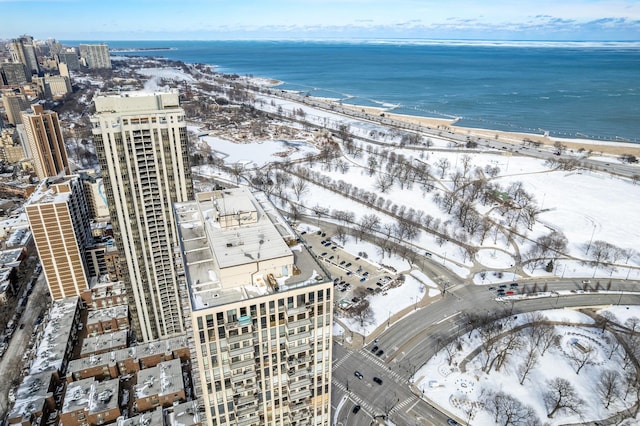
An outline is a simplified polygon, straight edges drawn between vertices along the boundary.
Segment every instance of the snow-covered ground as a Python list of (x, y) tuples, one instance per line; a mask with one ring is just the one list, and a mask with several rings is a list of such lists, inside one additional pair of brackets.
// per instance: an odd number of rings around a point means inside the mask
[[(624, 351), (611, 334), (598, 328), (578, 325), (593, 324), (593, 319), (580, 313), (567, 309), (541, 312), (547, 320), (575, 324), (554, 326), (557, 340), (542, 356), (538, 349), (538, 361), (521, 385), (522, 365), (526, 356), (527, 343), (512, 351), (504, 366), (498, 371), (484, 372), (482, 367), (486, 360), (484, 353), (469, 356), (475, 348), (482, 345), (479, 331), (474, 331), (470, 338), (463, 336), (449, 364), (446, 350), (441, 351), (417, 371), (413, 379), (416, 387), (423, 392), (425, 397), (466, 422), (471, 417), (471, 424), (494, 424), (494, 417), (479, 404), (491, 392), (504, 392), (532, 409), (541, 424), (551, 425), (572, 423), (577, 424), (609, 417), (633, 405), (636, 395), (631, 393), (625, 401), (622, 395), (613, 399), (608, 409), (603, 402), (603, 398), (598, 389), (601, 373), (610, 370), (620, 374), (617, 386), (621, 391), (625, 386), (623, 377)], [(547, 418), (547, 411), (542, 394), (550, 389), (548, 381), (557, 377), (569, 379), (577, 394), (584, 402), (579, 405), (580, 415), (569, 411), (556, 413), (552, 418)], [(626, 317), (640, 316), (640, 308), (635, 306), (621, 306), (609, 309), (623, 323)], [(589, 360), (580, 372), (576, 375), (577, 365), (571, 358), (585, 354), (578, 348), (589, 349)], [(519, 316), (518, 320), (512, 320), (503, 325), (503, 331), (527, 322), (525, 316)], [(462, 361), (467, 357), (468, 361), (461, 372)], [(524, 336), (527, 328), (519, 333)]]

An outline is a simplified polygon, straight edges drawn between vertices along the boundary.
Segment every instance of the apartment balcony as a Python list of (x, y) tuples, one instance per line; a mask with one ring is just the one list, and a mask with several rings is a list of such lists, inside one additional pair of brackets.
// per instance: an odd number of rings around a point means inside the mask
[(301, 377), (308, 376), (310, 373), (310, 368), (303, 367), (303, 368), (296, 369), (291, 367), (288, 371), (288, 375), (290, 379), (293, 379)]
[(310, 331), (306, 331), (304, 332), (300, 332), (289, 335), (287, 335), (287, 339), (289, 343), (302, 339), (307, 339), (311, 337), (311, 333)]
[(237, 418), (236, 419), (236, 424), (239, 426), (257, 426), (261, 424), (259, 416), (247, 416), (249, 417)]
[(308, 387), (311, 386), (311, 380), (308, 378), (304, 378), (299, 380), (289, 382), (289, 390), (291, 391), (299, 389), (306, 386)]
[(236, 383), (243, 382), (249, 380), (255, 379), (257, 376), (256, 371), (251, 369), (244, 372), (240, 374), (232, 375), (230, 379), (232, 383)]
[(256, 396), (253, 394), (248, 394), (250, 395), (234, 396), (233, 399), (234, 403), (236, 406), (240, 406), (244, 409), (246, 405), (250, 404), (254, 409), (255, 409), (257, 405)]
[(291, 390), (289, 393), (289, 397), (291, 401), (298, 401), (298, 400), (311, 397), (311, 391), (308, 389), (300, 389), (296, 390)]
[(310, 318), (305, 318), (303, 319), (290, 321), (286, 321), (286, 325), (288, 329), (296, 329), (300, 327), (310, 326), (311, 322)]
[(304, 351), (310, 351), (312, 346), (307, 343), (303, 343), (305, 344), (300, 344), (296, 346), (292, 345), (289, 345), (287, 351), (289, 355), (297, 354)]
[(243, 333), (245, 334), (240, 334), (232, 336), (228, 336), (227, 338), (227, 342), (231, 344), (236, 343), (248, 341), (251, 346), (252, 344), (253, 346), (255, 337), (253, 333)]
[(234, 361), (230, 361), (229, 364), (233, 369), (237, 369), (244, 368), (255, 365), (255, 360), (252, 358), (248, 359)]
[(309, 308), (308, 306), (297, 306), (299, 307), (291, 308), (285, 308), (285, 313), (286, 311), (287, 315), (296, 315), (302, 313), (307, 312)]
[(241, 417), (256, 413), (257, 409), (257, 404), (253, 404), (251, 405), (247, 405), (239, 408), (235, 407), (236, 418)]
[(249, 353), (253, 354), (255, 349), (253, 345), (249, 346), (246, 346), (234, 349), (228, 349), (229, 357), (233, 358), (234, 357), (241, 356)]

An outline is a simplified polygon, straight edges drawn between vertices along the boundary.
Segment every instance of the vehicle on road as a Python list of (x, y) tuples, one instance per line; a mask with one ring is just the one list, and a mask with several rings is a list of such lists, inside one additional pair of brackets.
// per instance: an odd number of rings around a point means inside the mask
[(348, 263), (344, 266), (346, 267), (347, 267), (347, 268), (352, 266), (352, 263)]
[(361, 380), (363, 379), (363, 375), (358, 371), (355, 371), (354, 373), (355, 377), (356, 377)]
[(371, 287), (367, 287), (366, 290), (370, 292), (374, 292), (375, 290)]
[(379, 347), (376, 345), (372, 347), (371, 352), (375, 353), (376, 352), (378, 351)]
[(497, 288), (492, 286), (487, 289), (490, 291), (492, 291), (497, 290), (495, 289)]
[(384, 350), (381, 349), (375, 354), (380, 357), (381, 356), (384, 354)]
[(379, 377), (375, 377), (374, 376), (373, 381), (379, 385), (382, 385), (383, 383), (382, 379), (378, 378)]
[(447, 420), (447, 424), (450, 425), (455, 426), (460, 424), (456, 421), (450, 418)]
[(361, 407), (360, 405), (356, 405), (352, 410), (353, 414), (358, 413), (359, 410), (360, 412)]

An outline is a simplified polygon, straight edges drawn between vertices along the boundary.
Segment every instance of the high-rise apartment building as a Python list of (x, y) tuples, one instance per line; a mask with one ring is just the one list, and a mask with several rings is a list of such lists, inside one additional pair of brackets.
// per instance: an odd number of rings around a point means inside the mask
[(32, 36), (25, 35), (13, 40), (9, 44), (9, 52), (14, 63), (21, 63), (26, 66), (28, 73), (37, 75), (40, 71), (39, 63), (38, 63), (36, 51)]
[(132, 92), (109, 96), (99, 96), (94, 99), (96, 112), (92, 119), (94, 140), (100, 164), (117, 246), (121, 251), (121, 261), (126, 262), (126, 281), (130, 287), (128, 290), (134, 329), (138, 338), (147, 341), (172, 335), (185, 331), (179, 297), (175, 262), (177, 241), (173, 203), (193, 199), (193, 189), (188, 161), (186, 121), (184, 111), (179, 107), (178, 92), (162, 93)]
[(23, 85), (31, 81), (31, 74), (27, 73), (25, 65), (21, 63), (13, 63), (7, 62), (1, 64), (3, 78), (8, 86), (18, 86)]
[(79, 296), (88, 289), (88, 272), (85, 256), (85, 248), (92, 243), (92, 238), (88, 212), (83, 186), (78, 176), (65, 176), (45, 179), (30, 197), (25, 205), (25, 209), (31, 228), (36, 246), (52, 299), (57, 300), (73, 296)]
[(70, 168), (69, 163), (57, 113), (52, 111), (44, 111), (42, 105), (32, 105), (30, 110), (22, 113), (22, 121), (24, 125), (36, 174), (39, 180), (44, 180), (45, 178), (55, 176), (61, 173), (66, 174), (70, 174)]
[(327, 272), (298, 240), (288, 224), (263, 193), (252, 194), (245, 188), (196, 194), (195, 201), (176, 204), (175, 209), (181, 246), (183, 271), (188, 295), (184, 311), (190, 316), (186, 326), (192, 330), (198, 363), (191, 369), (197, 393), (202, 396), (211, 425), (330, 425), (332, 329), (332, 283)]
[(67, 65), (69, 70), (75, 71), (80, 70), (80, 63), (78, 58), (78, 54), (76, 53), (75, 49), (72, 48), (58, 53), (58, 59), (59, 63), (63, 63)]
[(86, 62), (86, 66), (91, 69), (111, 69), (112, 67), (110, 58), (109, 49), (107, 44), (80, 44), (79, 47), (80, 57)]
[(22, 117), (21, 113), (29, 108), (29, 103), (24, 95), (20, 94), (17, 94), (10, 90), (2, 91), (2, 96), (3, 104), (9, 123), (15, 126), (22, 123)]

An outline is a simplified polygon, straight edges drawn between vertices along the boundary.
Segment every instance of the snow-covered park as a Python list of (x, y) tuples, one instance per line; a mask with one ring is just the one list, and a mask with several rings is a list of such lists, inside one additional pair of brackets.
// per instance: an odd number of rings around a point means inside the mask
[(583, 424), (589, 421), (614, 418), (614, 424), (634, 424), (635, 420), (623, 420), (633, 414), (639, 391), (637, 372), (621, 341), (635, 350), (638, 342), (637, 328), (640, 323), (640, 308), (633, 306), (615, 306), (599, 312), (616, 331), (617, 337), (589, 316), (569, 309), (544, 311), (486, 323), (446, 345), (426, 364), (416, 372), (412, 379), (417, 389), (427, 398), (458, 418), (476, 424), (519, 424)]

